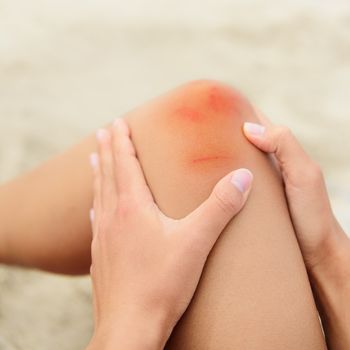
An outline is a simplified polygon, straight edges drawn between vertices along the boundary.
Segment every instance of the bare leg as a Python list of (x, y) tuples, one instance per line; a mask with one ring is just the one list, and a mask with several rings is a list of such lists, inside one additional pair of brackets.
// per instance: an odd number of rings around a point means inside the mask
[(0, 220), (1, 224), (0, 233), (0, 261), (10, 264), (18, 264), (26, 266), (35, 267), (55, 272), (76, 274), (89, 272), (90, 258), (91, 231), (88, 214), (92, 201), (91, 185), (92, 181), (92, 176), (88, 161), (88, 155), (95, 147), (95, 136), (91, 136), (63, 154), (50, 160), (38, 168), (0, 187)]
[[(168, 345), (170, 349), (326, 349), (306, 273), (289, 216), (281, 182), (268, 159), (245, 140), (241, 133), (241, 124), (247, 120), (255, 121), (254, 112), (244, 98), (231, 89), (216, 83), (203, 81), (185, 85), (128, 114), (127, 118), (131, 126), (133, 139), (148, 182), (159, 206), (168, 216), (179, 217), (185, 215), (207, 197), (216, 181), (231, 170), (240, 167), (249, 167), (255, 174), (254, 188), (247, 205), (239, 216), (228, 226), (211, 254), (193, 302), (173, 333)], [(4, 223), (0, 238), (7, 241), (2, 256), (6, 262), (21, 263), (57, 271), (81, 272), (87, 271), (89, 264), (90, 231), (87, 212), (91, 204), (91, 174), (87, 164), (87, 155), (96, 148), (93, 135), (73, 149), (26, 176), (2, 187), (0, 191), (0, 219)], [(13, 213), (18, 213), (16, 221), (12, 221)]]

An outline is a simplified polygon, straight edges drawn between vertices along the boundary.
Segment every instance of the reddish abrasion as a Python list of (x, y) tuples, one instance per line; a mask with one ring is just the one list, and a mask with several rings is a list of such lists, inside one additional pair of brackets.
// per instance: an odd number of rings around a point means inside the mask
[(195, 164), (198, 163), (212, 161), (221, 160), (225, 160), (232, 159), (232, 157), (224, 156), (206, 156), (197, 158), (191, 160), (191, 162)]
[(230, 113), (235, 109), (236, 105), (242, 103), (241, 99), (234, 95), (234, 94), (231, 90), (220, 87), (212, 86), (208, 93), (208, 102), (209, 106), (214, 112), (226, 114), (230, 117)]
[(174, 116), (185, 121), (204, 123), (211, 120), (224, 117), (225, 118), (231, 118), (237, 115), (239, 115), (242, 108), (246, 103), (245, 99), (235, 90), (226, 86), (216, 83), (208, 83), (206, 84), (196, 84), (193, 88), (193, 84), (186, 88), (185, 92), (183, 92), (180, 101), (182, 102), (174, 108)]

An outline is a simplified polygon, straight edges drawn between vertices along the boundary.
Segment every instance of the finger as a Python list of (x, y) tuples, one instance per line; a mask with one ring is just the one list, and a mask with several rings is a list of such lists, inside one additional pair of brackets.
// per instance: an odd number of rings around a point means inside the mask
[(116, 182), (114, 170), (114, 163), (112, 147), (112, 139), (110, 131), (106, 129), (100, 129), (97, 133), (98, 147), (99, 157), (100, 179), (100, 183), (101, 193), (100, 195), (101, 207), (105, 209), (111, 209), (116, 200)]
[(320, 168), (307, 154), (292, 133), (286, 127), (264, 127), (260, 125), (248, 123), (244, 125), (244, 132), (247, 138), (256, 146), (263, 151), (275, 154), (282, 173), (289, 207), (293, 222), (305, 260), (308, 266), (312, 266), (320, 245), (324, 242), (330, 233), (336, 231), (333, 226), (337, 224), (333, 214), (323, 174)]
[[(254, 106), (253, 107), (254, 111), (256, 116), (257, 117), (259, 122), (266, 128), (267, 127), (272, 127), (273, 125), (269, 118), (258, 108)], [(277, 160), (276, 161), (275, 157), (271, 157), (272, 164), (273, 164), (276, 169), (277, 169), (279, 173), (280, 171), (281, 170)]]
[(91, 208), (89, 212), (89, 216), (92, 232), (92, 237), (94, 237), (96, 232), (96, 227), (95, 212), (94, 208)]
[(90, 164), (92, 168), (93, 172), (93, 206), (90, 210), (89, 214), (92, 230), (93, 237), (96, 233), (96, 221), (95, 217), (99, 212), (99, 210), (101, 206), (101, 181), (99, 162), (99, 158), (97, 153), (94, 153), (90, 154)]
[(311, 217), (317, 218), (317, 222), (322, 222), (322, 215), (331, 213), (331, 209), (326, 187), (322, 172), (319, 166), (309, 157), (295, 137), (288, 128), (275, 126), (265, 127), (257, 124), (245, 123), (244, 128), (244, 132), (249, 141), (263, 151), (274, 154), (282, 173), (283, 179), (286, 187), (286, 191), (291, 212), (294, 213), (297, 218), (304, 217), (306, 212)]
[(278, 127), (274, 126), (266, 127), (259, 124), (251, 123), (245, 123), (243, 128), (244, 133), (248, 140), (261, 150), (265, 152), (274, 154), (282, 171), (283, 176), (285, 177), (285, 181), (298, 180), (296, 177), (300, 177), (300, 175), (304, 173), (308, 165), (313, 165), (314, 163), (304, 150), (290, 130), (285, 127)]
[(113, 143), (115, 164), (115, 168), (117, 183), (117, 190), (118, 196), (133, 196), (136, 198), (140, 198), (152, 200), (152, 196), (147, 184), (140, 164), (136, 156), (136, 152), (133, 144), (130, 138), (130, 132), (126, 122), (122, 119), (117, 119), (113, 126)]
[(248, 197), (251, 188), (253, 177), (252, 173), (247, 169), (239, 169), (223, 177), (216, 185), (208, 199), (204, 202), (194, 211), (184, 219), (189, 226), (192, 237), (199, 244), (204, 244), (208, 249), (208, 253), (227, 224), (243, 207)]
[(94, 273), (94, 269), (92, 264), (90, 267), (90, 273), (92, 289), (92, 298), (93, 308), (94, 324), (95, 326), (98, 325), (99, 319), (99, 310), (97, 298), (97, 285), (95, 282)]

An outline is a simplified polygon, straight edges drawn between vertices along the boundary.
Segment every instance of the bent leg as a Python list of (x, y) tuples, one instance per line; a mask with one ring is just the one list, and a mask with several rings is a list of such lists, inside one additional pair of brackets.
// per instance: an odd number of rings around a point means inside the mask
[[(223, 175), (238, 167), (248, 167), (255, 175), (254, 187), (246, 207), (226, 228), (210, 256), (192, 303), (176, 328), (168, 344), (168, 349), (325, 349), (324, 342), (307, 276), (288, 212), (281, 181), (267, 157), (257, 150), (245, 140), (241, 132), (242, 122), (255, 120), (254, 112), (245, 99), (232, 89), (217, 83), (203, 81), (185, 85), (129, 113), (126, 117), (131, 127), (134, 142), (149, 185), (160, 208), (170, 217), (183, 217), (208, 196), (213, 186)], [(90, 263), (90, 231), (88, 213), (91, 203), (91, 173), (87, 161), (88, 154), (97, 147), (93, 135), (82, 143), (58, 158), (52, 160), (30, 174), (0, 188), (0, 220), (5, 223), (0, 233), (0, 237), (7, 237), (7, 249), (2, 251), (3, 260), (58, 271), (80, 272), (87, 271)], [(11, 220), (17, 212), (16, 221)]]
[(255, 180), (248, 202), (241, 212), (225, 229), (210, 255), (198, 288), (191, 305), (179, 323), (167, 345), (167, 349), (250, 349), (326, 349), (307, 275), (291, 222), (281, 180), (267, 156), (258, 151), (246, 141), (241, 130), (244, 121), (257, 121), (249, 102), (231, 88), (210, 82), (197, 82), (182, 87), (164, 98), (157, 113), (146, 113), (130, 119), (133, 138), (150, 187), (160, 208), (169, 216), (181, 218), (195, 208), (208, 196), (217, 180), (235, 168), (246, 167), (253, 172)]

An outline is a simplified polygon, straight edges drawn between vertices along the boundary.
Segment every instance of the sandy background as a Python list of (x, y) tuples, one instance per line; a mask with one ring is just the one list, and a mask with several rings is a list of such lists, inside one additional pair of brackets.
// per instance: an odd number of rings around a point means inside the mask
[[(227, 81), (243, 90), (251, 99), (276, 121), (291, 126), (305, 146), (324, 168), (334, 208), (342, 224), (350, 233), (350, 136), (350, 3), (346, 1), (304, 0), (271, 1), (253, 0), (148, 1), (134, 0), (121, 1), (73, 0), (0, 0), (0, 181), (5, 181), (64, 149), (92, 130), (160, 92), (191, 79), (206, 77)], [(0, 267), (0, 349), (51, 350), (82, 349), (88, 340), (92, 329), (89, 282), (87, 278), (70, 278), (12, 268)]]

